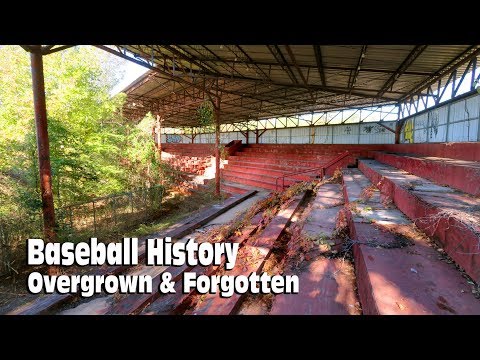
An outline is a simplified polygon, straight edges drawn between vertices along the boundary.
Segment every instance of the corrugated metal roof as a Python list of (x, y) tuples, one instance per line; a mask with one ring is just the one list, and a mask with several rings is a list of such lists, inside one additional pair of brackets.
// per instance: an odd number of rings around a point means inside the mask
[[(166, 126), (197, 126), (196, 110), (201, 103), (208, 99), (206, 91), (214, 95), (221, 95), (221, 123), (229, 123), (287, 115), (396, 102), (416, 92), (437, 77), (453, 70), (457, 63), (467, 57), (478, 56), (479, 46), (459, 45), (429, 45), (419, 50), (419, 46), (411, 45), (193, 45), (123, 45), (111, 49), (126, 52), (138, 60), (147, 62), (152, 69), (125, 89), (128, 96), (123, 114), (133, 119), (143, 117), (149, 110), (164, 117)], [(410, 59), (409, 65), (403, 70), (402, 65)], [(456, 66), (462, 71), (466, 65)]]

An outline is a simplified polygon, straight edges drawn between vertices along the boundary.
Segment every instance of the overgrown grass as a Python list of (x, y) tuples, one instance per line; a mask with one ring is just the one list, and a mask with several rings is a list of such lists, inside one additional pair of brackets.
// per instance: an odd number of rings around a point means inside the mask
[(217, 196), (215, 193), (215, 184), (211, 183), (204, 188), (198, 191), (189, 191), (182, 188), (173, 189), (169, 195), (165, 200), (163, 206), (163, 215), (152, 221), (140, 224), (125, 235), (138, 237), (147, 235), (164, 230), (186, 218), (196, 211), (204, 207), (208, 207), (225, 199), (224, 195)]
[[(124, 237), (137, 237), (146, 235), (161, 231), (171, 226), (190, 215), (195, 211), (223, 200), (223, 196), (219, 197), (215, 195), (215, 184), (210, 184), (204, 188), (194, 191), (182, 185), (177, 186), (170, 189), (168, 196), (165, 196), (160, 209), (148, 213), (143, 219), (139, 217), (137, 222), (129, 222), (127, 225), (119, 223), (118, 226), (109, 226), (97, 229), (95, 236), (92, 231), (84, 231), (66, 236), (60, 232), (58, 234), (58, 241), (68, 241), (73, 242), (88, 241), (90, 237), (96, 236), (99, 241), (107, 243), (120, 241)], [(25, 241), (24, 237), (18, 237), (10, 244), (0, 244), (1, 256), (0, 260), (5, 268), (6, 275), (10, 275), (14, 281), (16, 277), (21, 277), (26, 268), (25, 257)], [(42, 233), (35, 233), (32, 229), (40, 229), (40, 225), (33, 222), (26, 221), (25, 224), (19, 224), (22, 230), (29, 224), (31, 228), (29, 237), (42, 237)]]

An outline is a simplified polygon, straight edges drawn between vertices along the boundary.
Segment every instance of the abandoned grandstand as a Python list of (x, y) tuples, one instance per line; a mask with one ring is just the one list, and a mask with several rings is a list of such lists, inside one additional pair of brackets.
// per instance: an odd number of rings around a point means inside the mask
[[(116, 266), (91, 270), (98, 274), (149, 273), (157, 286), (163, 272), (170, 271), (179, 290), (183, 273), (241, 275), (264, 271), (270, 274), (299, 275), (299, 294), (236, 294), (225, 299), (218, 294), (178, 293), (165, 295), (160, 293), (99, 296), (85, 301), (70, 294), (46, 294), (14, 310), (10, 314), (320, 314), (324, 315), (395, 314), (480, 314), (480, 142), (479, 45), (147, 45), (97, 45), (101, 49), (150, 69), (124, 90), (128, 97), (123, 109), (124, 116), (136, 122), (150, 112), (157, 121), (152, 133), (161, 158), (186, 174), (199, 187), (213, 183), (227, 198), (217, 205), (205, 208), (159, 235), (183, 241), (193, 235), (201, 241), (223, 241), (240, 243), (239, 262), (229, 271), (223, 266), (140, 267)], [(48, 138), (42, 66), (42, 57), (68, 46), (23, 46), (31, 55), (44, 216), (45, 238), (53, 237), (55, 219), (48, 152)], [(210, 103), (214, 121), (209, 124), (198, 124), (198, 107)], [(140, 248), (139, 258), (145, 258), (144, 248)]]

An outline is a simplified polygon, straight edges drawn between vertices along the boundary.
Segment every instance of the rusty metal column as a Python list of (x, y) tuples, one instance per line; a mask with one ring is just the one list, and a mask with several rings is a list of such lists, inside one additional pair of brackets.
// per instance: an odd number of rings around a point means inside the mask
[(395, 124), (395, 135), (394, 142), (395, 144), (399, 144), (400, 143), (401, 135), (401, 129), (403, 126), (403, 124), (401, 124), (402, 119), (400, 119), (401, 111), (401, 104), (398, 104), (398, 113), (397, 120)]
[(161, 159), (162, 152), (161, 135), (161, 124), (162, 120), (159, 114), (156, 118), (157, 120), (157, 150), (159, 155), (160, 161)]
[[(44, 82), (43, 63), (43, 56), (41, 52), (41, 45), (36, 46), (32, 46), (31, 59), (31, 67), (33, 95), (35, 115), (36, 135), (37, 144), (41, 194), (44, 230), (45, 241), (52, 242), (56, 240), (55, 225), (55, 217), (54, 202), (52, 188), (52, 180), (50, 158), (48, 130), (46, 107)], [(49, 267), (49, 274), (55, 274), (57, 271), (57, 267)]]
[(400, 144), (401, 136), (401, 132), (405, 122), (405, 120), (403, 119), (397, 121), (395, 129), (395, 144)]
[(217, 103), (214, 107), (215, 117), (215, 169), (215, 189), (216, 195), (220, 195), (220, 100), (219, 98)]

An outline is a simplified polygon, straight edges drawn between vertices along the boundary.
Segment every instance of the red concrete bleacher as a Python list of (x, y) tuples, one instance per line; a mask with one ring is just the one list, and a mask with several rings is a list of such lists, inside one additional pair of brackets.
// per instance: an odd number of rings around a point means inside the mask
[[(312, 169), (311, 172), (290, 176), (285, 180), (285, 185), (316, 178), (320, 173), (320, 168), (343, 152), (349, 151), (351, 155), (328, 169), (326, 174), (331, 175), (336, 168), (345, 168), (350, 164), (354, 164), (359, 157), (372, 157), (381, 162), (404, 170), (443, 185), (449, 186), (475, 196), (480, 195), (480, 147), (478, 142), (456, 143), (400, 144), (355, 145), (341, 144), (252, 144), (235, 147), (239, 150), (228, 157), (228, 162), (222, 171), (223, 178), (229, 182), (272, 190), (276, 190), (275, 179), (288, 174)], [(211, 165), (214, 152), (214, 144), (181, 144), (163, 144), (163, 151), (174, 156), (167, 160), (182, 171), (195, 174), (203, 174), (206, 168)]]
[(431, 143), (409, 144), (387, 144), (383, 145), (383, 150), (398, 153), (418, 154), (418, 155), (453, 159), (471, 161), (480, 161), (480, 149), (479, 142), (452, 142), (448, 143)]
[(210, 166), (212, 162), (212, 157), (214, 154), (214, 146), (211, 144), (187, 144), (179, 143), (177, 144), (162, 144), (162, 152), (169, 154), (169, 156), (162, 155), (162, 158), (176, 168), (184, 172), (197, 175), (203, 175), (206, 168)]
[(223, 178), (229, 181), (271, 190), (279, 190), (275, 180), (279, 177), (278, 184), (284, 181), (279, 178), (291, 173), (312, 170), (306, 173), (290, 175), (285, 179), (285, 186), (301, 181), (314, 180), (321, 173), (321, 167), (348, 150), (351, 155), (327, 169), (327, 174), (331, 175), (337, 167), (342, 168), (355, 163), (355, 158), (369, 155), (369, 151), (382, 150), (384, 145), (351, 145), (283, 144), (251, 144), (242, 147), (236, 154), (230, 157), (222, 172)]
[[(358, 169), (344, 170), (343, 179), (345, 197), (348, 203), (350, 236), (353, 240), (353, 245), (358, 291), (364, 314), (380, 314), (384, 315), (405, 314), (418, 314), (422, 315), (433, 314), (478, 314), (480, 310), (480, 302), (473, 296), (468, 282), (453, 264), (443, 261), (436, 250), (404, 214), (405, 210), (399, 203), (398, 207), (385, 201), (392, 194), (379, 184), (378, 180), (369, 175), (365, 176), (366, 168), (362, 166)], [(371, 186), (379, 185), (381, 191)], [(416, 207), (417, 203), (412, 203), (412, 207)], [(441, 229), (449, 233), (446, 228)]]

